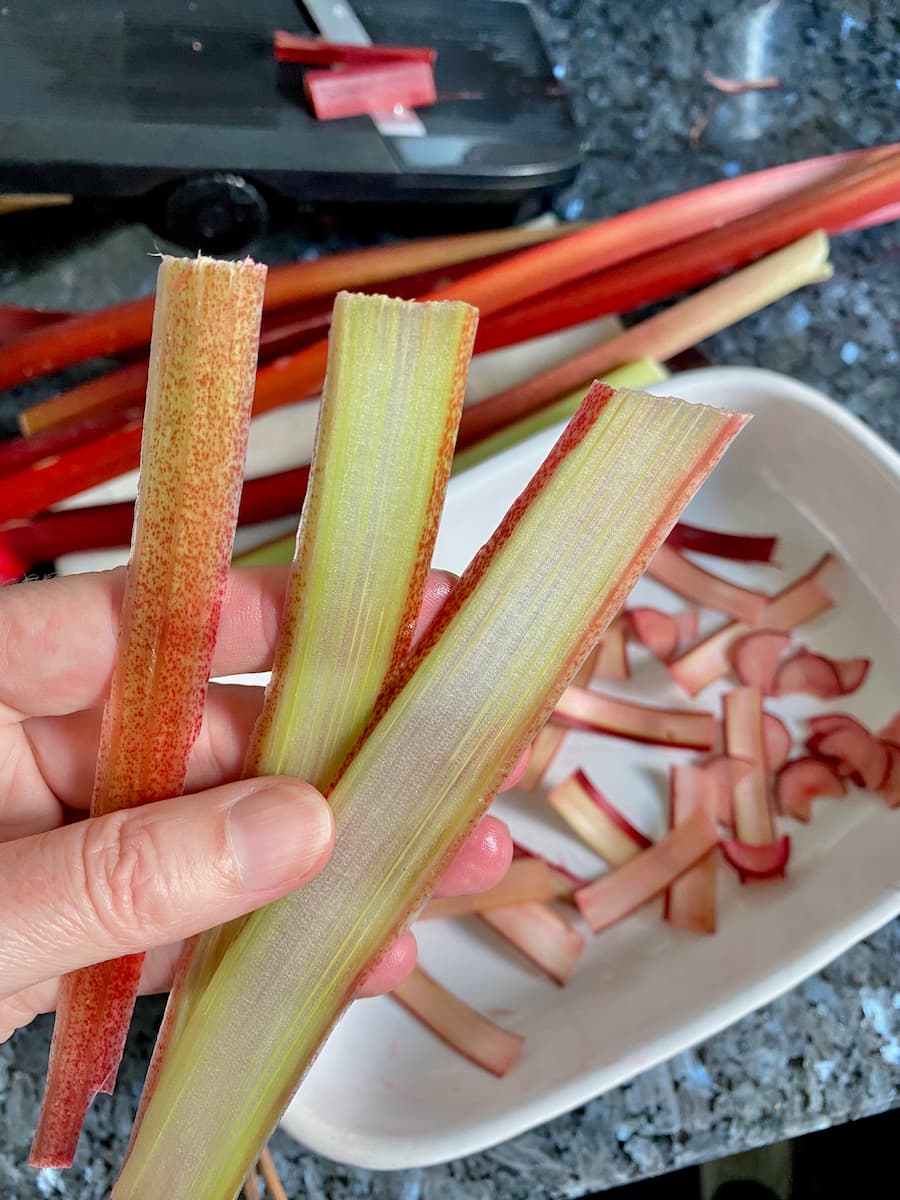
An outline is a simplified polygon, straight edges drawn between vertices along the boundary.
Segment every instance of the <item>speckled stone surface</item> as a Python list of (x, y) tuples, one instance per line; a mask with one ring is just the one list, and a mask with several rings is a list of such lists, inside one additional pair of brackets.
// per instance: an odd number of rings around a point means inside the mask
[[(891, 1), (842, 5), (777, 2), (623, 4), (584, 0), (543, 0), (539, 12), (559, 77), (566, 78), (585, 131), (586, 162), (577, 182), (560, 198), (559, 211), (570, 218), (598, 216), (714, 179), (807, 155), (887, 141), (896, 136), (900, 111), (900, 13)], [(386, 1175), (344, 1168), (306, 1152), (282, 1134), (272, 1146), (290, 1196), (321, 1200), (493, 1200), (551, 1200), (572, 1197), (900, 1105), (900, 923), (894, 923), (849, 952), (804, 985), (692, 1051), (570, 1114), (488, 1152), (445, 1166)], [(900, 447), (898, 227), (850, 235), (834, 243), (835, 280), (777, 305), (713, 340), (706, 349), (718, 362), (753, 364), (787, 372), (830, 393)], [(159, 1004), (146, 1000), (140, 1006), (116, 1098), (95, 1104), (72, 1172), (37, 1172), (24, 1167), (46, 1058), (50, 1021), (40, 1020), (0, 1050), (0, 1197), (15, 1200), (57, 1196), (86, 1200), (105, 1198), (124, 1147)], [(155, 240), (140, 226), (118, 226), (63, 236), (37, 254), (0, 228), (0, 301), (88, 308), (151, 289)], [(705, 69), (730, 77), (777, 75), (781, 90), (722, 98), (702, 78)], [(279, 234), (256, 251), (271, 262), (315, 249), (298, 235)], [(689, 131), (701, 113), (710, 117), (695, 149), (689, 145)], [(0, 424), (9, 427), (14, 405), (0, 403)]]

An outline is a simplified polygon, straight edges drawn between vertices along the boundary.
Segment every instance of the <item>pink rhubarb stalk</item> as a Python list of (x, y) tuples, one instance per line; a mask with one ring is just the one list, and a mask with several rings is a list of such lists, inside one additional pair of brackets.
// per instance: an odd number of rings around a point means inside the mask
[(542, 860), (535, 858), (519, 858), (512, 863), (504, 879), (494, 887), (484, 892), (432, 899), (428, 902), (420, 915), (419, 919), (436, 919), (462, 916), (485, 912), (491, 909), (528, 902), (564, 898), (573, 891), (571, 881)]
[(760, 620), (769, 599), (765, 594), (739, 586), (693, 563), (667, 543), (660, 550), (648, 567), (647, 575), (677, 594), (703, 607), (710, 608), (747, 624), (754, 625)]
[(771, 843), (775, 836), (766, 771), (765, 750), (763, 732), (761, 697), (758, 688), (742, 687), (728, 692), (724, 698), (724, 728), (726, 752), (730, 756), (743, 759), (753, 764), (753, 771), (735, 781), (733, 790), (735, 831), (739, 840), (747, 844), (760, 845)]
[[(91, 816), (179, 795), (182, 791), (188, 757), (200, 725), (234, 537), (250, 416), (265, 270), (253, 264), (164, 258), (159, 272), (136, 522), (124, 593), (115, 666), (103, 717)], [(94, 1094), (112, 1090), (136, 996), (143, 955), (132, 955), (68, 975), (62, 982), (43, 1106), (31, 1156), (32, 1166), (69, 1166), (87, 1108)]]
[(583, 770), (579, 770), (548, 793), (548, 802), (584, 843), (611, 866), (619, 866), (629, 861), (653, 844), (592, 782)]
[(614, 698), (573, 685), (564, 692), (554, 711), (553, 720), (566, 726), (653, 744), (708, 750), (712, 747), (715, 733), (715, 718), (711, 712), (660, 708)]
[[(716, 897), (717, 857), (715, 849), (710, 849), (696, 864), (671, 884), (666, 894), (665, 917), (672, 925), (698, 933), (714, 933), (716, 929)], [(670, 822), (673, 829), (684, 823), (698, 807), (703, 807), (713, 821), (717, 820), (718, 812), (717, 781), (706, 768), (681, 765), (674, 765), (670, 773)]]
[(548, 904), (539, 902), (528, 902), (500, 908), (494, 908), (481, 914), (482, 920), (558, 985), (563, 986), (571, 977), (585, 944), (585, 939), (564, 917)]

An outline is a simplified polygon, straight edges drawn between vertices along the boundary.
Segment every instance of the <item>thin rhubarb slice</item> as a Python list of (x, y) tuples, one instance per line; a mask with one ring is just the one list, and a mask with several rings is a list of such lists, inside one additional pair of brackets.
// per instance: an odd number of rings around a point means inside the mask
[(436, 96), (433, 69), (429, 62), (414, 59), (348, 67), (337, 70), (315, 70), (306, 72), (303, 79), (304, 91), (318, 120), (331, 120), (370, 114), (391, 113), (397, 106), (412, 108), (435, 104)]
[(791, 849), (791, 840), (789, 835), (784, 835), (776, 840), (763, 844), (748, 843), (735, 839), (726, 839), (721, 845), (723, 856), (738, 872), (743, 883), (749, 880), (763, 880), (784, 876)]
[[(103, 719), (90, 815), (94, 816), (181, 794), (189, 753), (199, 731), (233, 541), (248, 433), (265, 270), (255, 264), (164, 258), (159, 272), (136, 521), (125, 586), (115, 665)], [(143, 955), (132, 955), (66, 976), (61, 985), (43, 1105), (31, 1156), (32, 1166), (66, 1166), (71, 1163), (83, 1119), (94, 1094), (112, 1090), (136, 996)]]
[(651, 840), (633, 825), (626, 816), (593, 783), (584, 771), (580, 769), (548, 793), (547, 801), (586, 845), (611, 866), (619, 866), (635, 857), (652, 844)]
[(668, 544), (679, 550), (706, 554), (735, 561), (762, 563), (768, 564), (772, 562), (779, 539), (773, 535), (755, 535), (722, 531), (695, 526), (684, 522), (679, 522), (668, 537)]
[(561, 727), (548, 722), (539, 732), (532, 745), (527, 766), (519, 782), (519, 787), (525, 791), (532, 791), (540, 786), (549, 767), (566, 736), (567, 731)]
[(765, 594), (739, 586), (693, 563), (669, 544), (663, 546), (648, 567), (648, 575), (671, 590), (700, 606), (713, 609), (744, 623), (754, 625), (761, 619), (769, 599)]
[(628, 657), (626, 632), (624, 623), (620, 620), (613, 623), (603, 636), (598, 646), (593, 662), (590, 679), (595, 680), (627, 680), (631, 675)]
[(782, 767), (789, 757), (792, 744), (792, 738), (790, 732), (784, 722), (774, 713), (763, 710), (762, 717), (762, 730), (764, 763), (767, 772), (771, 774), (776, 772)]
[(250, 916), (204, 992), (202, 1005), (170, 1044), (114, 1195), (119, 1200), (165, 1194), (168, 1200), (231, 1200), (270, 1130), (376, 954), (407, 921), (533, 736), (683, 508), (745, 421), (734, 413), (595, 386), (539, 471), (462, 577), (412, 656), (329, 796), (336, 822), (335, 848), (327, 867), (308, 886)]
[(820, 797), (843, 797), (846, 793), (846, 785), (831, 765), (818, 758), (808, 755), (787, 762), (778, 772), (775, 782), (775, 794), (777, 809), (784, 815), (805, 822), (810, 821), (812, 801)]
[(841, 689), (843, 695), (851, 694), (859, 689), (866, 679), (871, 666), (871, 659), (864, 657), (858, 657), (847, 659), (833, 659), (832, 664), (839, 678)]
[(658, 659), (666, 662), (678, 649), (680, 638), (680, 629), (674, 616), (657, 609), (645, 606), (627, 609), (625, 616), (627, 628), (632, 635)]
[(614, 925), (663, 892), (676, 880), (697, 863), (717, 845), (719, 838), (714, 824), (704, 807), (698, 807), (687, 819), (634, 859), (576, 892), (576, 903), (588, 925), (595, 933)]
[(420, 967), (416, 967), (408, 978), (392, 991), (391, 996), (434, 1033), (452, 1049), (497, 1077), (503, 1077), (519, 1058), (524, 1044), (524, 1037), (503, 1028), (473, 1008), (440, 984)]
[(823, 699), (833, 699), (842, 694), (841, 680), (831, 660), (825, 656), (813, 653), (805, 649), (801, 649), (779, 665), (773, 681), (773, 695), (780, 696), (800, 693), (816, 696)]
[[(665, 919), (675, 926), (694, 932), (712, 934), (716, 929), (716, 901), (717, 855), (713, 847), (697, 863), (672, 883), (666, 893), (664, 912)], [(718, 818), (718, 788), (715, 778), (706, 768), (675, 764), (670, 771), (670, 823), (673, 830), (684, 823), (698, 807), (703, 807), (713, 822)]]
[(484, 892), (432, 899), (426, 904), (418, 919), (443, 919), (481, 913), (490, 909), (528, 902), (563, 898), (571, 894), (573, 887), (571, 881), (563, 876), (542, 860), (535, 858), (520, 858), (513, 862), (503, 880), (492, 888)]
[(757, 687), (764, 696), (772, 695), (778, 665), (791, 643), (790, 635), (786, 632), (766, 629), (754, 631), (738, 639), (732, 647), (732, 659), (736, 676), (742, 685)]
[(893, 717), (879, 732), (878, 736), (882, 739), (900, 745), (900, 710)]
[(715, 734), (715, 718), (711, 712), (680, 709), (667, 709), (621, 700), (572, 685), (564, 693), (554, 709), (553, 720), (566, 726), (653, 744), (708, 750), (712, 747)]
[(531, 902), (493, 909), (481, 913), (482, 920), (527, 958), (559, 986), (564, 986), (571, 977), (585, 944), (585, 939), (564, 917), (547, 903)]
[(734, 821), (737, 838), (743, 842), (756, 845), (772, 843), (775, 835), (767, 783), (761, 695), (757, 688), (741, 687), (726, 693), (723, 699), (724, 714), (723, 719), (726, 752), (730, 756), (744, 759), (753, 764), (753, 771), (734, 783)]
[(888, 744), (878, 739), (866, 730), (847, 726), (814, 736), (807, 745), (811, 753), (833, 763), (839, 775), (850, 778), (861, 786), (873, 791), (879, 791), (892, 767)]
[[(266, 700), (245, 760), (245, 775), (294, 775), (327, 792), (372, 717), (373, 710), (408, 656), (444, 499), (477, 318), (473, 308), (457, 302), (427, 304), (340, 292), (335, 303), (329, 359), (312, 467)], [(182, 1027), (242, 923), (238, 921), (197, 938), (187, 951), (178, 987), (171, 993), (159, 1045), (163, 1046)], [(150, 1067), (151, 1088), (160, 1062), (157, 1054)]]
[[(837, 566), (837, 561), (832, 554), (825, 554), (814, 566), (809, 573), (789, 585), (771, 599), (764, 610), (761, 624), (777, 631), (789, 631), (832, 607), (833, 601), (827, 590), (827, 583)], [(749, 633), (750, 629), (742, 622), (731, 622), (708, 636), (672, 661), (668, 668), (674, 679), (692, 697), (714, 681), (728, 674), (731, 669), (731, 650), (737, 639)]]

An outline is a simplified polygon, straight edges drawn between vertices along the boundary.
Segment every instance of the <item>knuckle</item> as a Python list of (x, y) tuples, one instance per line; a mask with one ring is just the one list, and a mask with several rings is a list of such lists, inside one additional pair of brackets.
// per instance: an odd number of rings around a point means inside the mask
[(90, 916), (117, 948), (130, 951), (152, 944), (165, 935), (168, 892), (164, 856), (153, 824), (141, 822), (122, 813), (100, 821), (89, 821), (84, 840), (84, 869)]

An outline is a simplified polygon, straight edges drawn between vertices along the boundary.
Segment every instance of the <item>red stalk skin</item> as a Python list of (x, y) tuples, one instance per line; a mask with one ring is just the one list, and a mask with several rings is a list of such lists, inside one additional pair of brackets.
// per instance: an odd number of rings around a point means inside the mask
[[(132, 500), (113, 503), (48, 512), (0, 527), (0, 540), (25, 563), (54, 560), (62, 554), (129, 546), (135, 509)], [(298, 513), (302, 506), (308, 482), (309, 466), (303, 466), (244, 482), (239, 509), (239, 525), (250, 525)]]
[(779, 540), (773, 535), (748, 535), (707, 529), (683, 522), (679, 522), (668, 537), (667, 544), (678, 550), (700, 553), (735, 561), (771, 564)]
[(1, 305), (0, 310), (0, 348), (28, 331), (45, 328), (71, 316), (68, 311), (52, 311), (14, 305)]
[(642, 849), (646, 849), (653, 845), (652, 840), (632, 824), (629, 820), (594, 784), (584, 771), (579, 768), (574, 773), (574, 779), (581, 789), (615, 826)]
[(277, 62), (311, 65), (365, 65), (397, 61), (408, 61), (423, 62), (433, 65), (437, 56), (433, 48), (376, 44), (372, 45), (358, 45), (339, 43), (298, 35), (282, 30), (276, 30), (273, 39), (274, 57)]
[(87, 439), (90, 426), (86, 423), (89, 416), (99, 421), (105, 415), (109, 421), (117, 415), (122, 422), (124, 413), (135, 406), (142, 412), (145, 398), (148, 374), (147, 360), (142, 360), (113, 370), (58, 394), (22, 412), (18, 418), (21, 434), (30, 440), (34, 440), (42, 433), (57, 425), (82, 427), (86, 435), (78, 439), (73, 435), (71, 445)]
[[(554, 290), (546, 291), (501, 313), (490, 326), (490, 343), (486, 337), (484, 348), (495, 348), (615, 312), (625, 313), (702, 285), (818, 229), (834, 235), (864, 216), (896, 202), (900, 194), (900, 157), (893, 151), (882, 159), (859, 168), (851, 163), (851, 172), (836, 172), (834, 176), (709, 231), (623, 261)], [(566, 381), (558, 394), (577, 386)]]
[[(479, 306), (483, 320), (498, 312), (497, 320), (486, 323), (479, 350), (495, 349), (539, 334), (525, 329), (546, 333), (616, 309), (616, 305), (589, 312), (599, 279), (601, 288), (606, 269), (617, 267), (629, 260), (642, 263), (666, 246), (705, 239), (711, 230), (752, 214), (781, 196), (788, 202), (804, 188), (890, 155), (893, 146), (876, 150), (801, 161), (701, 187), (597, 222), (557, 244), (552, 252), (542, 256), (525, 249), (503, 271), (481, 271), (434, 297), (464, 299)], [(537, 322), (529, 314), (531, 307), (542, 314)], [(577, 292), (577, 304), (567, 302)], [(786, 236), (779, 246), (795, 239)], [(635, 248), (640, 247), (641, 255), (635, 259)]]
[(805, 822), (810, 821), (812, 800), (819, 797), (842, 797), (846, 795), (846, 785), (833, 767), (823, 760), (808, 755), (786, 762), (776, 776), (775, 785), (776, 806), (781, 814)]
[(14, 546), (4, 534), (0, 531), (0, 586), (6, 586), (19, 581), (26, 574), (27, 566), (25, 562), (18, 557)]
[[(170, 422), (152, 421), (142, 448), (148, 480), (157, 488), (150, 464), (167, 461), (174, 435), (197, 430), (197, 439), (186, 443), (184, 464), (198, 481), (201, 464), (213, 457), (218, 469), (203, 489), (183, 489), (153, 507), (148, 500), (126, 575), (116, 659), (101, 726), (91, 809), (91, 818), (182, 794), (190, 751), (199, 733), (220, 614), (225, 597), (249, 425), (265, 268), (246, 263), (241, 287), (229, 283), (206, 300), (204, 315), (210, 341), (195, 327), (205, 358), (194, 365), (197, 396), (219, 382), (212, 353), (225, 355), (235, 393), (215, 421), (177, 411)], [(29, 1163), (39, 1167), (70, 1166), (85, 1114), (94, 1096), (113, 1088), (137, 994), (144, 955), (137, 953), (75, 971), (61, 980), (44, 1097)], [(185, 314), (183, 276), (175, 275), (168, 321), (156, 323), (153, 353), (160, 399), (177, 392), (185, 366), (180, 341)], [(203, 553), (191, 559), (191, 573), (171, 567), (166, 583), (165, 622), (158, 620), (159, 554), (166, 561), (177, 513), (188, 535), (206, 540)], [(146, 724), (136, 719), (135, 686), (144, 702), (154, 696), (153, 719)]]
[(14, 438), (0, 444), (0, 479), (16, 476), (44, 460), (56, 459), (72, 450), (115, 432), (128, 424), (142, 420), (144, 404), (131, 401), (124, 410), (116, 406), (110, 410), (94, 411), (79, 419), (42, 430), (32, 436)]

